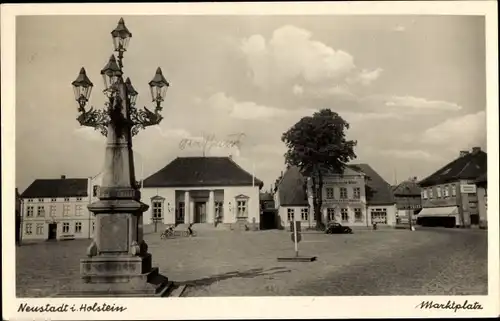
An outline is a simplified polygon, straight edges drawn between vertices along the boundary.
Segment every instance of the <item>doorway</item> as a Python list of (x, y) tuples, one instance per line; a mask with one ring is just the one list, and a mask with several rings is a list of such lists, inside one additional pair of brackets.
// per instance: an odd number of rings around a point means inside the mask
[(55, 223), (49, 223), (48, 228), (48, 240), (56, 240), (57, 238), (57, 224)]
[(206, 223), (206, 202), (196, 202), (195, 204), (195, 208), (194, 223)]

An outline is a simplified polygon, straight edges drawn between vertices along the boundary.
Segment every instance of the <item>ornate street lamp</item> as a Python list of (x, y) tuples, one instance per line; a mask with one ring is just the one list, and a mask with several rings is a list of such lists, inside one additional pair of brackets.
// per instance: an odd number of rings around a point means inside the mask
[(93, 85), (82, 67), (76, 80), (72, 82), (79, 113), (77, 120), (83, 126), (93, 127), (107, 137), (107, 144), (105, 154), (105, 168), (97, 202), (88, 205), (89, 210), (95, 214), (95, 231), (93, 241), (87, 250), (87, 258), (81, 260), (82, 285), (65, 295), (118, 296), (156, 296), (165, 294), (171, 284), (166, 277), (160, 275), (157, 268), (152, 268), (152, 257), (143, 238), (142, 223), (142, 214), (150, 207), (140, 201), (140, 192), (136, 184), (132, 148), (132, 136), (148, 126), (159, 124), (163, 118), (160, 113), (169, 84), (158, 67), (153, 80), (149, 82), (153, 100), (156, 104), (153, 112), (146, 108), (140, 110), (135, 107), (138, 94), (129, 78), (123, 81), (123, 56), (132, 35), (121, 18), (117, 27), (111, 33), (117, 58), (113, 54), (101, 72), (104, 82), (107, 101), (103, 109), (95, 110), (91, 106), (87, 111), (85, 107), (89, 100)]

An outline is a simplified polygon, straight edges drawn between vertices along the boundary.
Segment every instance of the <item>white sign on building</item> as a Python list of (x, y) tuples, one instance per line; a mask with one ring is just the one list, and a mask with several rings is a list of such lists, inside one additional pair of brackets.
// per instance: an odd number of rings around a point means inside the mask
[(472, 194), (476, 193), (476, 185), (472, 184), (464, 184), (460, 185), (460, 192), (466, 194)]

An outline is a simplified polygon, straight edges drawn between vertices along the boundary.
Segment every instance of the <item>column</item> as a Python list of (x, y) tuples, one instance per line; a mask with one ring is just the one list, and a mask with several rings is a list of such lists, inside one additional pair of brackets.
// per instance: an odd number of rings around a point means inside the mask
[(194, 223), (195, 219), (194, 201), (192, 200), (190, 200), (189, 205), (189, 214), (190, 212), (189, 221), (190, 223)]
[(207, 223), (215, 223), (215, 205), (214, 194), (214, 190), (210, 190), (209, 193), (208, 205), (207, 212)]
[(190, 204), (190, 196), (189, 191), (186, 190), (184, 194), (184, 223), (186, 224), (190, 224), (190, 217), (191, 213)]

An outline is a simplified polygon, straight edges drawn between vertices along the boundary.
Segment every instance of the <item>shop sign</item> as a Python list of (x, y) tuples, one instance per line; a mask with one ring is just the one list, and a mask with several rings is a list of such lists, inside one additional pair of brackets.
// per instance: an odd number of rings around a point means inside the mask
[(462, 184), (461, 186), (460, 184), (460, 189), (461, 193), (468, 194), (472, 194), (476, 193), (476, 185), (472, 184)]

